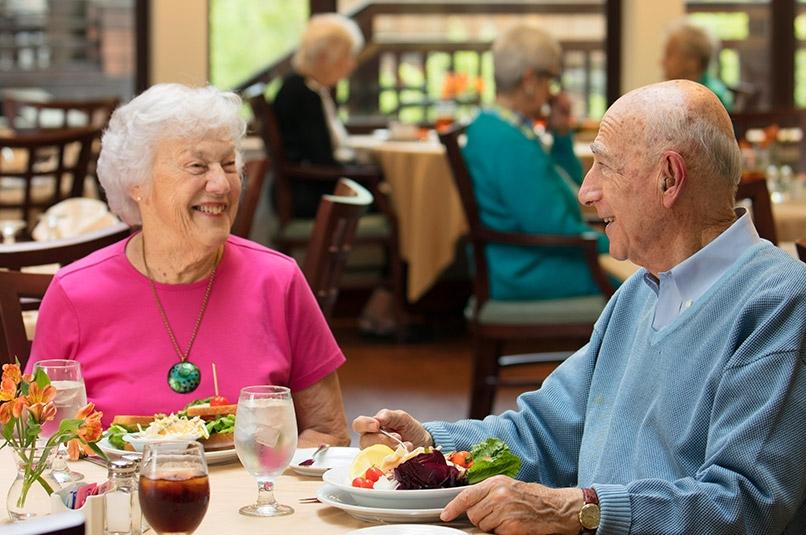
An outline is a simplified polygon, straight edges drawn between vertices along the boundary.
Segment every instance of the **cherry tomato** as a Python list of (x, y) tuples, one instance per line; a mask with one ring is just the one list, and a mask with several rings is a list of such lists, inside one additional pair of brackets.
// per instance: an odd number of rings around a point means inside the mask
[(210, 401), (210, 406), (222, 406), (231, 404), (228, 401), (225, 397), (221, 396), (213, 396)]
[(367, 470), (364, 476), (365, 479), (373, 483), (377, 481), (382, 477), (383, 473), (379, 468), (374, 466), (367, 469)]
[(467, 468), (472, 464), (470, 453), (466, 451), (459, 451), (461, 452), (456, 452), (451, 455), (449, 460), (454, 464), (462, 467)]
[(352, 485), (353, 487), (364, 488), (373, 488), (373, 482), (361, 477), (357, 477), (352, 481)]

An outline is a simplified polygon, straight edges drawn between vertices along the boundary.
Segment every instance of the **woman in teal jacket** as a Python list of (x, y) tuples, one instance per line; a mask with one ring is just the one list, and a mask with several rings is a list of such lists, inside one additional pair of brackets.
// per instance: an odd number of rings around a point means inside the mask
[[(581, 166), (573, 152), (573, 140), (569, 129), (571, 109), (568, 97), (561, 93), (551, 97), (551, 85), (559, 77), (560, 47), (552, 37), (534, 26), (518, 25), (496, 39), (493, 49), (497, 97), (495, 106), (481, 112), (467, 129), (467, 142), (463, 154), (472, 178), (482, 222), (486, 227), (501, 231), (541, 234), (578, 235), (593, 230), (583, 222), (576, 192), (583, 179)], [(505, 245), (491, 245), (487, 248), (491, 297), (502, 300), (551, 299), (600, 293), (581, 251), (564, 248), (533, 248)], [(547, 152), (532, 126), (546, 104), (550, 104), (549, 129), (553, 142)], [(607, 238), (599, 232), (599, 252), (608, 251)]]

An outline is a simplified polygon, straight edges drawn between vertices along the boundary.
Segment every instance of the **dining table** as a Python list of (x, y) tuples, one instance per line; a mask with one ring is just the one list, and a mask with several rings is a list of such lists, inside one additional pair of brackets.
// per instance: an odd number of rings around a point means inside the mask
[[(390, 190), (390, 197), (398, 219), (400, 256), (407, 264), (407, 300), (415, 303), (433, 286), (443, 272), (454, 260), (458, 240), (467, 233), (468, 227), (459, 195), (452, 177), (444, 147), (439, 141), (435, 131), (431, 130), (421, 133), (414, 139), (390, 139), (388, 132), (383, 130), (371, 135), (354, 135), (349, 138), (349, 146), (355, 150), (360, 161), (377, 163), (382, 169)], [(584, 166), (590, 167), (592, 157), (588, 143), (575, 143), (574, 149)]]
[[(201, 524), (194, 533), (198, 535), (216, 535), (234, 533), (241, 535), (263, 535), (270, 533), (315, 535), (324, 534), (345, 534), (378, 524), (359, 520), (334, 507), (310, 500), (324, 484), (320, 477), (311, 477), (298, 475), (289, 470), (277, 478), (275, 485), (275, 496), (280, 503), (289, 505), (295, 510), (292, 515), (267, 518), (250, 517), (239, 514), (239, 508), (254, 502), (257, 495), (256, 481), (237, 460), (228, 463), (209, 465), (210, 499), (208, 510)], [(0, 492), (6, 492), (15, 477), (15, 465), (10, 451), (6, 448), (0, 452)], [(101, 482), (107, 479), (107, 469), (86, 461), (70, 462), (71, 468), (84, 474), (86, 482)], [(467, 533), (484, 533), (469, 523), (465, 517), (464, 521), (443, 524)], [(4, 524), (8, 524), (10, 520), (0, 513), (0, 533)]]

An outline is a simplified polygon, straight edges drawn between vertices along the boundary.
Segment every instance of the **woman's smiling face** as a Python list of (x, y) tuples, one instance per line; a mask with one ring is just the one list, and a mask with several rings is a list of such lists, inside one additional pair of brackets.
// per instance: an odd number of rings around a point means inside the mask
[(236, 216), (241, 189), (240, 173), (236, 163), (236, 150), (233, 141), (222, 131), (212, 131), (200, 138), (168, 138), (159, 143), (154, 156), (150, 185), (145, 188), (134, 188), (133, 195), (138, 201), (145, 229), (151, 228), (163, 235), (170, 235), (172, 240), (180, 240), (176, 247), (181, 248), (182, 244), (196, 243), (203, 246), (214, 247), (224, 243)]

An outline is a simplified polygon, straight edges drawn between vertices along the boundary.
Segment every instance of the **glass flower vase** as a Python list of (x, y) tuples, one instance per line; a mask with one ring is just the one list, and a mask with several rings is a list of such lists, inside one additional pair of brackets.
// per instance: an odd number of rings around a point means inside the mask
[(57, 449), (53, 446), (47, 453), (45, 446), (38, 446), (34, 448), (29, 448), (22, 451), (12, 450), (17, 470), (17, 474), (8, 491), (6, 504), (9, 516), (13, 521), (21, 521), (50, 514), (51, 510), (50, 494), (54, 491), (61, 489), (59, 483), (55, 480), (51, 472), (53, 460)]

